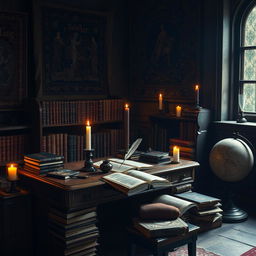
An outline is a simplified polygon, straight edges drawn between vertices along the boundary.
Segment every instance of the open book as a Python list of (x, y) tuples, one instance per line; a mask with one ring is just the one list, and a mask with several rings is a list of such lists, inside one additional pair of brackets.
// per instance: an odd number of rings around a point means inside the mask
[[(131, 160), (125, 160), (117, 158), (111, 158), (109, 159), (108, 159), (112, 165), (113, 166), (111, 170), (113, 172), (125, 172), (129, 170), (135, 169), (139, 170), (144, 169), (148, 169), (152, 167), (153, 167), (153, 165), (144, 163)], [(101, 163), (102, 165), (103, 160), (96, 162), (93, 164), (95, 168), (100, 168)]]
[(166, 179), (140, 171), (136, 170), (130, 170), (125, 173), (120, 173), (118, 172), (110, 174), (107, 175), (102, 177), (103, 180), (118, 190), (128, 195), (136, 194), (137, 193), (146, 190), (150, 188), (157, 188), (171, 186), (171, 183)]
[(195, 203), (178, 198), (174, 196), (168, 195), (162, 195), (158, 197), (154, 200), (154, 203), (162, 203), (174, 206), (178, 208), (180, 210), (181, 216), (189, 210), (193, 208), (193, 209), (197, 209), (197, 205)]

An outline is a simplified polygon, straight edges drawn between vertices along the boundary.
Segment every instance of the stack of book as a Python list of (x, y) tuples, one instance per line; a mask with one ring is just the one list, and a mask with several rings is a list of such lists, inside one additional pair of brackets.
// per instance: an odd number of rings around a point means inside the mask
[(194, 203), (197, 205), (197, 209), (191, 212), (189, 216), (189, 220), (191, 223), (196, 225), (200, 227), (200, 231), (204, 231), (215, 228), (220, 227), (222, 224), (222, 209), (220, 208), (221, 204), (221, 200), (217, 198), (195, 192), (186, 192), (184, 193), (176, 194), (175, 196), (181, 199), (183, 199)]
[(24, 156), (24, 170), (38, 174), (43, 174), (52, 171), (63, 169), (64, 165), (64, 157), (59, 155), (54, 154), (45, 152), (39, 152), (41, 153), (28, 154)]
[(64, 213), (54, 208), (50, 209), (49, 216), (49, 230), (52, 235), (52, 239), (58, 244), (62, 255), (78, 256), (79, 255), (89, 255), (91, 256), (96, 255), (97, 245), (97, 240), (99, 235), (99, 231), (96, 225), (97, 219), (96, 209), (94, 207), (67, 213)]
[(177, 138), (170, 138), (169, 143), (170, 141), (170, 155), (172, 155), (172, 151), (174, 146), (178, 146), (180, 149), (180, 154), (181, 158), (192, 160), (196, 159), (195, 158), (195, 143), (193, 141), (185, 140)]
[(145, 162), (148, 163), (159, 163), (163, 162), (170, 161), (170, 159), (169, 152), (155, 151), (148, 151), (150, 152), (145, 152), (141, 153), (139, 157), (139, 161)]

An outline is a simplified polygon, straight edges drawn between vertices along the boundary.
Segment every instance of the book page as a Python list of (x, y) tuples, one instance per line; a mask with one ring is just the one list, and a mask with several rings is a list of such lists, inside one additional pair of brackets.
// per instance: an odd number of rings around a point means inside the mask
[[(111, 161), (110, 162), (112, 165), (113, 166), (111, 170), (113, 172), (125, 172), (129, 170), (133, 169), (133, 167), (125, 164), (122, 165), (118, 163)], [(103, 160), (93, 163), (94, 167), (99, 168), (100, 168), (101, 163), (102, 165)]]
[(129, 189), (131, 189), (138, 186), (142, 184), (145, 184), (145, 181), (141, 180), (131, 176), (121, 173), (112, 173), (114, 174), (110, 174), (103, 177), (104, 180), (110, 181), (116, 184), (118, 184)]
[(151, 182), (156, 180), (160, 181), (164, 181), (168, 182), (167, 180), (161, 177), (159, 177), (155, 175), (149, 174), (142, 171), (134, 170), (131, 170), (127, 171), (127, 173), (128, 174), (134, 177), (147, 181), (148, 183), (152, 183)]
[(122, 164), (134, 167), (134, 169), (149, 169), (154, 166), (153, 165), (144, 163), (131, 160), (125, 160), (124, 162), (124, 159), (116, 158), (110, 158), (111, 164), (112, 162), (121, 163), (119, 164), (124, 163)]
[(157, 202), (166, 204), (171, 205), (177, 207), (180, 211), (182, 216), (186, 211), (187, 211), (192, 208), (196, 207), (196, 204), (193, 203), (176, 197), (168, 195), (163, 195), (158, 197), (154, 200), (155, 204)]

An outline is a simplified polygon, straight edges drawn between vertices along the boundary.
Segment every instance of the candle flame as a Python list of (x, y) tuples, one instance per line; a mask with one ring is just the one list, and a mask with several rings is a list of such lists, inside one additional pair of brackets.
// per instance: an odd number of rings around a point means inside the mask
[(161, 97), (163, 96), (161, 92), (159, 95), (159, 98), (163, 98)]
[(129, 107), (129, 105), (127, 104), (125, 104), (125, 109), (128, 109)]
[(90, 121), (88, 119), (86, 123), (88, 127), (89, 125), (90, 127)]
[(198, 91), (199, 89), (199, 85), (195, 85), (195, 91)]
[(13, 168), (14, 166), (12, 163), (10, 167)]

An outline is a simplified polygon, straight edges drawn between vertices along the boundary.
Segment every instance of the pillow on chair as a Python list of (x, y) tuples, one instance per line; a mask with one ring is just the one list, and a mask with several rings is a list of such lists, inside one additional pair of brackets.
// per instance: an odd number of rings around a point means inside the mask
[(148, 220), (173, 220), (179, 217), (180, 215), (180, 211), (177, 207), (169, 205), (162, 203), (153, 203), (149, 204), (145, 204), (140, 206), (139, 211), (139, 216), (141, 219)]

